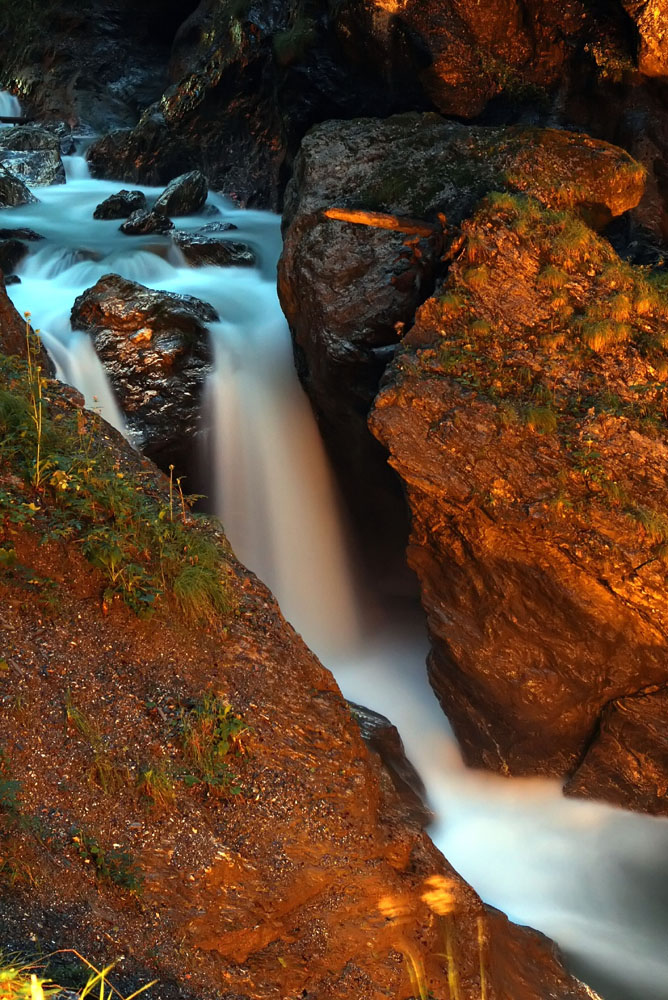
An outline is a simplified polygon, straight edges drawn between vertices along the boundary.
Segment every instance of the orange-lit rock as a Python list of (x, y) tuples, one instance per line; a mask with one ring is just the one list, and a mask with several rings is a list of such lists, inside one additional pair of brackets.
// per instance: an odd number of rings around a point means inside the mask
[[(397, 348), (403, 327), (411, 324), (417, 306), (431, 294), (437, 275), (445, 270), (442, 258), (463, 220), (486, 192), (508, 187), (532, 193), (550, 207), (575, 206), (602, 223), (636, 205), (643, 193), (644, 172), (624, 151), (570, 132), (529, 128), (471, 128), (433, 115), (409, 114), (384, 120), (370, 119), (326, 123), (313, 129), (303, 142), (286, 195), (284, 218), (284, 251), (279, 266), (279, 294), (294, 337), (300, 375), (319, 416), (321, 428), (344, 479), (350, 503), (362, 523), (369, 526), (366, 537), (380, 530), (396, 537), (402, 524), (403, 501), (386, 469), (384, 455), (369, 435), (365, 421), (384, 369)], [(356, 223), (365, 217), (413, 219), (416, 236)]]
[(664, 0), (623, 0), (624, 7), (636, 23), (640, 38), (638, 61), (640, 71), (645, 75), (651, 77), (668, 77), (668, 3)]
[[(668, 813), (666, 750), (652, 734), (651, 716), (626, 730), (628, 747), (615, 750), (615, 717), (606, 713), (611, 701), (632, 705), (636, 718), (653, 704), (642, 693), (667, 684), (668, 602), (665, 597), (662, 530), (668, 527), (666, 389), (668, 318), (667, 283), (621, 262), (608, 244), (568, 213), (552, 213), (521, 197), (493, 196), (464, 227), (464, 239), (445, 287), (422, 307), (376, 403), (371, 424), (405, 483), (414, 520), (408, 559), (419, 576), (434, 646), (429, 668), (432, 681), (470, 762), (512, 774), (568, 774), (576, 770), (572, 792), (606, 796), (633, 808)], [(628, 769), (632, 757), (636, 766), (637, 796)]]

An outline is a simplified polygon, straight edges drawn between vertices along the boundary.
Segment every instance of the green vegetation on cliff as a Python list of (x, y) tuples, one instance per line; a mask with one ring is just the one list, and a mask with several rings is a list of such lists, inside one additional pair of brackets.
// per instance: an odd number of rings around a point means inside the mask
[(4, 547), (0, 552), (6, 570), (20, 572), (11, 544), (11, 526), (25, 525), (44, 540), (67, 540), (75, 543), (90, 563), (103, 574), (105, 602), (121, 597), (137, 614), (148, 614), (161, 603), (173, 602), (189, 620), (211, 620), (230, 611), (230, 601), (225, 581), (226, 561), (220, 539), (214, 539), (191, 511), (178, 483), (170, 483), (168, 501), (149, 485), (149, 478), (122, 466), (107, 446), (106, 435), (111, 432), (95, 414), (72, 407), (57, 385), (42, 378), (38, 345), (30, 336), (28, 362), (0, 356), (0, 522), (4, 527)]

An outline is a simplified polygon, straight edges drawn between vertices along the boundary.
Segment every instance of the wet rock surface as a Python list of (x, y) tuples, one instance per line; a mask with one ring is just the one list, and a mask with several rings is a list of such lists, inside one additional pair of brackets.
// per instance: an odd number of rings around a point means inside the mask
[(30, 186), (44, 186), (65, 183), (65, 173), (60, 153), (60, 140), (51, 132), (38, 126), (25, 125), (0, 130), (0, 162), (3, 166)]
[(28, 252), (28, 247), (21, 240), (15, 239), (0, 241), (0, 269), (6, 276), (12, 275), (18, 265)]
[(26, 184), (3, 165), (0, 162), (0, 207), (15, 207), (35, 203), (37, 202), (37, 198), (31, 193)]
[(363, 738), (367, 746), (378, 754), (389, 773), (395, 788), (411, 817), (423, 827), (427, 826), (433, 821), (434, 816), (428, 805), (426, 789), (418, 773), (407, 757), (399, 732), (389, 719), (363, 706), (350, 702), (349, 706), (354, 719), (358, 724)]
[(257, 262), (254, 251), (246, 244), (219, 238), (217, 234), (221, 234), (237, 228), (224, 223), (215, 223), (198, 230), (190, 231), (179, 230), (173, 233), (173, 240), (189, 264), (196, 267), (208, 265), (225, 267), (229, 266), (244, 267), (253, 267)]
[(153, 207), (154, 213), (166, 216), (183, 216), (197, 213), (204, 206), (208, 193), (208, 185), (206, 179), (200, 171), (191, 171), (176, 178), (169, 183), (165, 190), (158, 198)]
[(127, 219), (131, 214), (146, 209), (146, 196), (140, 191), (134, 191), (122, 190), (106, 199), (97, 206), (94, 212), (94, 219)]
[(43, 240), (45, 238), (40, 234), (31, 229), (25, 228), (0, 228), (0, 240), (8, 240), (12, 239), (23, 240), (31, 242)]
[(126, 235), (143, 235), (155, 233), (164, 235), (170, 232), (174, 227), (174, 223), (164, 215), (145, 209), (140, 209), (135, 211), (123, 222), (119, 228)]
[(80, 296), (74, 304), (71, 319), (73, 327), (90, 333), (97, 353), (105, 367), (136, 444), (165, 470), (171, 463), (181, 472), (190, 470), (198, 441), (203, 385), (211, 370), (211, 355), (206, 325), (219, 318), (213, 307), (193, 297), (152, 290), (115, 275), (107, 275)]

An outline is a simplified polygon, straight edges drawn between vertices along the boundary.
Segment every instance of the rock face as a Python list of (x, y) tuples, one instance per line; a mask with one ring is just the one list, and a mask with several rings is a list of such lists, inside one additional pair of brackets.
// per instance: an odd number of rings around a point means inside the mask
[(106, 275), (75, 300), (71, 318), (73, 328), (91, 333), (97, 353), (104, 364), (136, 444), (165, 470), (172, 463), (180, 473), (190, 469), (196, 449), (204, 381), (211, 370), (211, 358), (206, 325), (220, 318), (211, 306), (193, 297), (154, 291), (115, 275)]
[(122, 190), (108, 198), (97, 206), (94, 212), (94, 219), (126, 219), (131, 215), (146, 208), (146, 196), (140, 191), (134, 191)]
[(602, 713), (598, 734), (575, 774), (564, 787), (567, 794), (584, 795), (607, 800), (627, 809), (638, 809), (654, 815), (668, 815), (668, 735), (666, 724), (668, 713), (668, 692), (664, 689), (619, 699), (607, 706)]
[[(593, 993), (565, 973), (549, 941), (487, 908), (449, 866), (406, 810), (376, 755), (370, 755), (333, 679), (283, 619), (269, 591), (233, 559), (219, 524), (188, 515), (181, 532), (185, 553), (216, 545), (232, 609), (203, 626), (184, 618), (177, 607), (156, 609), (154, 618), (139, 618), (117, 601), (101, 607), (102, 578), (83, 557), (76, 503), (59, 540), (46, 542), (40, 529), (50, 510), (28, 524), (0, 524), (0, 545), (11, 550), (22, 573), (0, 573), (0, 620), (3, 632), (0, 720), (3, 738), (2, 777), (14, 794), (0, 814), (0, 845), (13, 877), (0, 895), (0, 945), (4, 952), (30, 939), (41, 952), (75, 945), (101, 968), (120, 950), (127, 957), (112, 980), (122, 993), (157, 978), (163, 1000), (201, 1000), (205, 997), (316, 997), (320, 1000), (370, 1000), (411, 995), (409, 956), (415, 960), (434, 996), (446, 996), (448, 975), (443, 955), (443, 925), (423, 898), (429, 879), (438, 878), (452, 902), (448, 936), (456, 950), (460, 1000), (480, 1000), (482, 967), (488, 1000), (587, 1000)], [(70, 406), (57, 386), (49, 386), (47, 406), (64, 430), (86, 435), (93, 472), (109, 469), (154, 511), (169, 538), (170, 495), (163, 476), (100, 420)], [(203, 707), (216, 705), (216, 721), (225, 702), (244, 727), (224, 756), (238, 793), (193, 780), (200, 773), (184, 721), (210, 720)], [(29, 483), (3, 464), (3, 483), (21, 503), (33, 494)], [(25, 589), (35, 582), (56, 596), (44, 629), (45, 606)], [(116, 520), (113, 537), (134, 548), (133, 525)], [(30, 698), (35, 717), (16, 710), (15, 684)]]
[[(663, 532), (668, 504), (663, 467), (668, 450), (662, 400), (668, 363), (662, 344), (668, 320), (668, 286), (619, 260), (610, 246), (570, 213), (549, 212), (530, 199), (495, 194), (467, 224), (445, 288), (422, 306), (376, 405), (371, 424), (406, 484), (414, 522), (408, 559), (419, 576), (434, 646), (429, 675), (471, 763), (515, 774), (574, 774), (572, 792), (600, 794), (615, 783), (626, 792), (626, 804), (645, 809), (662, 750), (646, 751), (653, 738), (651, 714), (643, 732), (624, 727), (641, 778), (638, 798), (629, 795), (628, 761), (605, 753), (617, 718), (606, 706), (636, 696), (668, 683), (666, 651), (668, 607), (663, 595)], [(668, 811), (668, 799), (655, 796), (651, 811)]]
[(197, 267), (208, 265), (223, 267), (227, 266), (248, 267), (256, 265), (256, 257), (252, 249), (245, 244), (217, 238), (217, 234), (237, 228), (225, 223), (213, 223), (195, 231), (176, 231), (173, 235), (174, 242), (190, 265)]
[(208, 187), (206, 179), (200, 171), (192, 171), (178, 177), (171, 181), (165, 190), (158, 198), (153, 207), (154, 213), (166, 216), (182, 216), (194, 214), (204, 206), (208, 193)]
[[(284, 250), (279, 266), (279, 296), (294, 337), (300, 375), (312, 402), (331, 453), (341, 473), (349, 502), (367, 531), (400, 536), (403, 502), (386, 467), (385, 456), (368, 434), (366, 420), (382, 374), (397, 347), (402, 328), (411, 323), (417, 307), (431, 293), (458, 225), (487, 191), (505, 187), (532, 191), (554, 208), (587, 200), (588, 215), (604, 221), (629, 209), (642, 195), (643, 173), (624, 152), (571, 133), (552, 130), (473, 128), (446, 121), (437, 115), (408, 114), (385, 120), (361, 119), (350, 122), (328, 122), (312, 130), (303, 142), (286, 195), (284, 219)], [(390, 214), (400, 221), (395, 229), (381, 229), (372, 218), (359, 225), (326, 217), (323, 212), (331, 208)]]
[(33, 196), (26, 185), (16, 176), (0, 163), (0, 207), (15, 207), (28, 204), (36, 203), (37, 199)]
[(668, 5), (665, 0), (622, 0), (625, 9), (636, 23), (640, 39), (638, 58), (638, 67), (645, 76), (664, 78), (668, 77)]
[[(20, 316), (6, 292), (4, 278), (0, 269), (0, 353), (25, 358), (27, 349), (27, 339), (26, 320)], [(43, 348), (41, 348), (41, 363), (45, 375), (54, 376), (54, 367)]]
[(169, 233), (174, 227), (173, 222), (163, 215), (146, 209), (140, 209), (133, 212), (119, 228), (125, 235), (143, 235), (155, 233), (162, 234)]
[(158, 2), (151, 0), (139, 6), (129, 0), (83, 0), (78, 4), (47, 3), (36, 5), (29, 13), (20, 5), (7, 5), (3, 13), (3, 51), (0, 57), (0, 82), (20, 95), (24, 107), (44, 121), (66, 121), (70, 125), (85, 125), (97, 134), (115, 127), (131, 127), (144, 107), (159, 97), (167, 82), (166, 69), (171, 43), (178, 26), (196, 5), (196, 0)]
[(45, 129), (31, 125), (24, 125), (0, 130), (0, 163), (27, 184), (34, 186), (44, 186), (65, 183), (65, 173), (60, 154), (60, 141), (56, 135)]
[(496, 96), (534, 106), (567, 80), (570, 63), (588, 40), (606, 38), (616, 17), (577, 0), (496, 0), (482, 6), (475, 0), (442, 3), (436, 0), (328, 0), (316, 6), (306, 0), (287, 5), (277, 0), (237, 3), (232, 0), (202, 0), (197, 10), (180, 26), (170, 58), (173, 86), (148, 110), (132, 132), (118, 132), (95, 143), (89, 154), (92, 169), (100, 175), (162, 183), (176, 170), (202, 168), (213, 187), (235, 196), (242, 202), (277, 207), (287, 172), (300, 140), (311, 125), (328, 118), (347, 118), (361, 114), (383, 116), (404, 110), (433, 109), (463, 117), (479, 115)]
[(370, 749), (377, 753), (390, 774), (393, 784), (412, 818), (425, 828), (433, 821), (434, 816), (428, 805), (425, 786), (417, 771), (408, 759), (398, 730), (387, 718), (365, 707), (349, 702), (353, 716), (358, 724), (363, 738)]

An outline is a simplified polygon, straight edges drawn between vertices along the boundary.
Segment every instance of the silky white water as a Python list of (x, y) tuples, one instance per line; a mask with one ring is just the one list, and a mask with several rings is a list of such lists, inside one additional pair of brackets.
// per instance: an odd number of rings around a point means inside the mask
[[(0, 91), (0, 118), (5, 117), (19, 117), (21, 114), (21, 107), (18, 99), (7, 91)], [(0, 123), (0, 128), (5, 123)]]
[[(212, 485), (225, 528), (238, 555), (273, 588), (286, 615), (335, 674), (346, 696), (388, 715), (398, 726), (410, 757), (425, 780), (438, 819), (430, 833), (446, 856), (488, 902), (555, 938), (608, 1000), (668, 1000), (668, 823), (585, 802), (564, 799), (556, 781), (506, 779), (465, 769), (446, 721), (428, 685), (424, 662), (427, 646), (422, 618), (413, 606), (399, 602), (365, 613), (363, 627), (356, 619), (357, 598), (333, 486), (311, 412), (294, 373), (289, 335), (275, 295), (275, 266), (280, 247), (279, 220), (267, 213), (237, 210), (220, 198), (210, 197), (224, 219), (240, 227), (228, 237), (251, 244), (260, 258), (257, 269), (187, 268), (167, 237), (124, 237), (115, 221), (93, 221), (93, 208), (121, 185), (89, 179), (81, 156), (67, 159), (68, 185), (36, 190), (40, 204), (1, 212), (2, 226), (30, 226), (45, 236), (19, 268), (22, 284), (9, 288), (19, 311), (30, 310), (62, 377), (77, 386), (116, 426), (124, 426), (105, 376), (87, 337), (71, 331), (68, 317), (75, 297), (106, 273), (115, 272), (154, 288), (197, 295), (217, 307), (222, 321), (211, 326), (216, 364), (205, 407), (211, 421)], [(205, 215), (178, 221), (181, 228), (196, 227), (212, 219)]]

